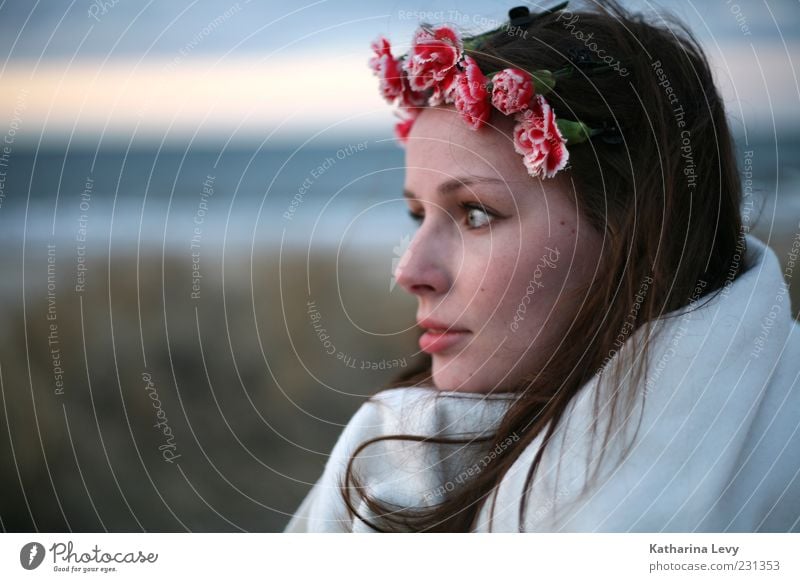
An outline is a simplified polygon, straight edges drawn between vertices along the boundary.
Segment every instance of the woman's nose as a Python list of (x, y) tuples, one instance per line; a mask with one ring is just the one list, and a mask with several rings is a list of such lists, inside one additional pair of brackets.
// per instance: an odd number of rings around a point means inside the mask
[(449, 252), (444, 241), (437, 237), (435, 231), (422, 227), (416, 233), (410, 244), (398, 263), (395, 272), (395, 281), (408, 292), (417, 295), (446, 293), (451, 285), (447, 255)]

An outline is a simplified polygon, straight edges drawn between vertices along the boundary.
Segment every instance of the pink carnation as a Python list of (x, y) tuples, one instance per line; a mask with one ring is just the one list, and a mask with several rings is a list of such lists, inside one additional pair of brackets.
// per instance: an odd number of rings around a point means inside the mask
[(514, 147), (516, 152), (523, 155), (523, 162), (531, 176), (551, 178), (566, 165), (569, 156), (565, 140), (559, 131), (552, 109), (542, 95), (537, 95), (530, 107), (516, 114), (515, 118), (517, 122), (514, 128)]
[(432, 106), (436, 106), (442, 104), (450, 104), (454, 103), (455, 97), (455, 92), (459, 75), (459, 69), (455, 68), (450, 71), (445, 79), (437, 84), (434, 88), (433, 94), (430, 97), (428, 103)]
[(488, 81), (473, 58), (469, 56), (464, 56), (464, 70), (457, 76), (454, 97), (455, 107), (471, 129), (476, 130), (489, 120), (491, 112), (491, 107), (486, 86)]
[(447, 79), (463, 55), (463, 48), (459, 34), (453, 29), (445, 25), (441, 25), (431, 30), (427, 28), (420, 27), (415, 33), (409, 55), (404, 64), (404, 68), (408, 73), (411, 88), (416, 91), (422, 91), (433, 88), (438, 84)]
[(399, 106), (402, 108), (416, 108), (424, 106), (427, 101), (426, 93), (414, 91), (410, 86), (408, 75), (403, 71), (401, 82), (402, 88), (400, 94)]
[(534, 83), (529, 73), (516, 68), (507, 68), (494, 75), (492, 79), (493, 84), (492, 97), (492, 104), (506, 116), (526, 109), (535, 91)]
[(394, 133), (401, 145), (405, 144), (408, 140), (408, 134), (411, 133), (411, 128), (413, 127), (414, 123), (419, 115), (419, 109), (408, 109), (404, 115), (399, 115), (400, 119), (394, 126)]
[(380, 91), (384, 98), (391, 103), (400, 95), (403, 89), (401, 76), (402, 72), (399, 61), (392, 56), (391, 51), (391, 46), (389, 42), (385, 37), (381, 36), (370, 45), (375, 52), (375, 55), (369, 59), (369, 65), (375, 75), (379, 77), (380, 81)]

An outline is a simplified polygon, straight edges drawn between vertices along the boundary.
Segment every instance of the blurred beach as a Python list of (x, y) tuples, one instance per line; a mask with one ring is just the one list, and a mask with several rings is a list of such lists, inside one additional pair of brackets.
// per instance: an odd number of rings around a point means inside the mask
[[(143, 152), (94, 155), (84, 151), (64, 158), (55, 153), (20, 154), (6, 184), (7, 195), (0, 219), (3, 223), (3, 390), (8, 426), (13, 426), (13, 452), (3, 447), (3, 518), (6, 529), (83, 530), (280, 530), (309, 484), (317, 478), (337, 435), (362, 400), (416, 361), (415, 302), (393, 284), (391, 273), (403, 237), (413, 234), (403, 201), (390, 202), (402, 183), (402, 172), (382, 170), (402, 162), (402, 152), (385, 146), (352, 162), (329, 150), (303, 151), (282, 177), (276, 173), (293, 151), (268, 152), (252, 164), (254, 177), (221, 161), (214, 169), (216, 154)], [(325, 179), (308, 188), (290, 220), (284, 215), (308, 172), (325, 164), (325, 160), (338, 160), (327, 168)], [(238, 152), (231, 163), (246, 164), (254, 152)], [(349, 176), (363, 177), (350, 185)]]

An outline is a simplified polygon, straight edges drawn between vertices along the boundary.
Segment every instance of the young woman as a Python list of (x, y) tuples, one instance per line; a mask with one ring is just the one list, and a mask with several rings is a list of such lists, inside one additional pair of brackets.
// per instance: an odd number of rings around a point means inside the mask
[(563, 4), (538, 14), (514, 7), (504, 27), (464, 40), (453, 27), (421, 24), (406, 55), (396, 58), (386, 38), (376, 41), (371, 63), (387, 101), (398, 101), (403, 116), (396, 133), (406, 149), (405, 197), (420, 227), (395, 273), (398, 284), (417, 297), (421, 349), (430, 356), (424, 367), (368, 400), (346, 426), (322, 474), (285, 531), (788, 531), (800, 529), (800, 330), (792, 318), (786, 285), (777, 256), (742, 225), (740, 181), (725, 112), (703, 52), (685, 26), (662, 20), (654, 25), (608, 1), (601, 7), (572, 12)]

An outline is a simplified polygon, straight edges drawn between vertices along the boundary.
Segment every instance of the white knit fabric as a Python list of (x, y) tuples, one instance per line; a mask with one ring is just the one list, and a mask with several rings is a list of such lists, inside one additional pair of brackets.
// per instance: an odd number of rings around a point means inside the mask
[[(605, 406), (612, 388), (594, 378), (573, 398), (545, 453), (530, 490), (523, 525), (519, 521), (519, 508), (527, 471), (541, 442), (542, 434), (527, 447), (480, 510), (473, 531), (513, 532), (520, 531), (565, 532), (701, 532), (800, 531), (800, 326), (791, 317), (789, 296), (779, 262), (772, 249), (748, 234), (743, 273), (710, 303), (704, 297), (696, 304), (658, 322), (665, 327), (652, 346), (650, 371), (630, 416), (615, 419), (613, 436), (602, 450), (609, 414)], [(387, 389), (359, 408), (342, 433), (321, 476), (286, 527), (286, 532), (373, 531), (358, 518), (349, 518), (338, 486), (351, 453), (362, 442), (374, 436), (404, 433), (427, 435), (476, 434), (492, 430), (515, 395), (438, 394), (434, 388)], [(369, 491), (380, 499), (403, 506), (426, 506), (488, 465), (498, 452), (486, 451), (486, 444), (461, 447), (391, 441), (370, 445), (359, 454), (356, 469)], [(601, 416), (594, 432), (591, 425), (596, 405)], [(374, 518), (353, 496), (362, 517)], [(490, 524), (489, 512), (494, 494), (498, 497)], [(627, 341), (620, 352), (634, 344)]]

